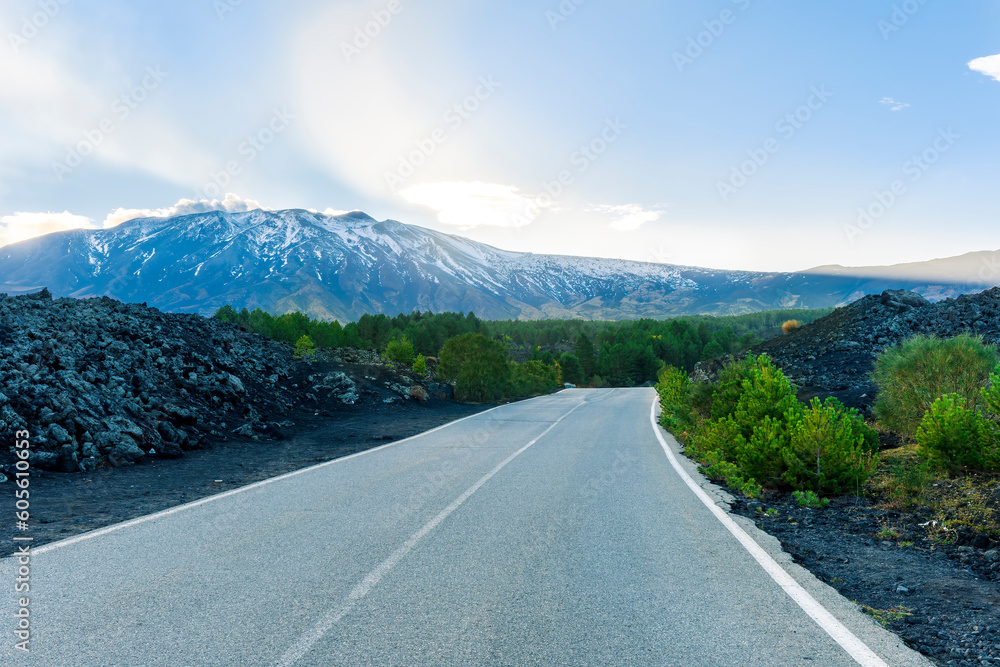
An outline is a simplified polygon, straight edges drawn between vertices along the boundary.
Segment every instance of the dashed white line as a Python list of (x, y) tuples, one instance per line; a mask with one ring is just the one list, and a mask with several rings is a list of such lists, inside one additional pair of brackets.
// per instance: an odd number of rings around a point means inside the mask
[(578, 404), (555, 421), (543, 432), (504, 460), (465, 491), (448, 506), (416, 532), (387, 558), (363, 578), (351, 591), (344, 602), (328, 612), (309, 630), (302, 635), (285, 653), (274, 667), (290, 667), (298, 661), (368, 594), (422, 539), (457, 509), (488, 481), (521, 454), (539, 441), (575, 410), (586, 403), (585, 401)]

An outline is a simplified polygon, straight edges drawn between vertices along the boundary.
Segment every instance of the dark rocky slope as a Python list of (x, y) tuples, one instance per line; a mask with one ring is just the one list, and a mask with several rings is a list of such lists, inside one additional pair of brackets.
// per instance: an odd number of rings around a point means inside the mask
[[(53, 300), (47, 290), (33, 295), (8, 298), (0, 293), (0, 438), (10, 443), (19, 428), (31, 434), (33, 468), (85, 473), (101, 466), (124, 466), (150, 457), (176, 458), (210, 440), (230, 437), (281, 439), (288, 415), (304, 406), (349, 405), (359, 401), (378, 403), (407, 400), (415, 378), (381, 364), (376, 355), (356, 351), (342, 353), (340, 360), (312, 365), (293, 361), (291, 347), (199, 315), (164, 313), (141, 304), (126, 304), (107, 298)], [(444, 388), (430, 384), (429, 391), (440, 393)]]
[(901, 290), (886, 291), (879, 295), (869, 295), (789, 334), (763, 342), (751, 350), (754, 354), (765, 353), (772, 357), (790, 379), (801, 388), (800, 397), (835, 395), (849, 406), (863, 408), (872, 404), (876, 390), (869, 377), (877, 354), (885, 348), (897, 344), (915, 334), (935, 335), (949, 337), (965, 332), (980, 335), (989, 343), (1000, 343), (1000, 288), (932, 303), (915, 293)]

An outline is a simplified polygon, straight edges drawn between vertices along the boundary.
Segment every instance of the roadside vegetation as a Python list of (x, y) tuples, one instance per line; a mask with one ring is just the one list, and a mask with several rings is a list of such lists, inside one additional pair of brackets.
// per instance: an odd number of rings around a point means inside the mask
[(720, 374), (716, 384), (693, 384), (686, 374), (676, 368), (664, 367), (657, 387), (663, 408), (662, 423), (684, 443), (685, 453), (703, 464), (710, 478), (721, 481), (750, 497), (759, 497), (764, 488), (811, 493), (801, 496), (807, 504), (822, 505), (821, 496), (859, 491), (878, 466), (878, 435), (859, 418), (857, 411), (844, 408), (836, 399), (812, 400), (807, 406), (798, 401), (795, 388), (765, 354), (755, 357), (748, 355), (729, 364)]
[[(946, 339), (918, 335), (880, 353), (872, 375), (879, 389), (872, 422), (865, 424), (857, 411), (846, 409), (835, 400), (799, 402), (794, 388), (766, 355), (731, 359), (714, 383), (692, 383), (684, 371), (666, 366), (661, 370), (657, 387), (662, 405), (662, 423), (684, 445), (684, 452), (702, 464), (708, 476), (751, 498), (792, 491), (798, 504), (820, 510), (831, 496), (846, 494), (862, 496), (885, 510), (915, 512), (932, 543), (988, 545), (1000, 539), (1000, 357), (996, 349), (974, 336), (965, 334)], [(888, 526), (876, 538), (912, 547), (912, 535)], [(893, 444), (880, 451), (880, 441)]]

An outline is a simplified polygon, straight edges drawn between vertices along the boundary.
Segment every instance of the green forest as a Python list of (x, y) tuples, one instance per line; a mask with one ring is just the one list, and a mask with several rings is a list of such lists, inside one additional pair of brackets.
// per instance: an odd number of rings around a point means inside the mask
[(510, 375), (507, 382), (537, 389), (537, 383), (557, 385), (566, 382), (581, 386), (634, 386), (656, 381), (658, 371), (664, 364), (689, 371), (700, 361), (740, 353), (756, 343), (780, 334), (782, 325), (792, 319), (803, 325), (830, 313), (832, 309), (808, 310), (779, 310), (724, 317), (694, 316), (663, 320), (644, 319), (631, 321), (543, 320), (533, 321), (484, 321), (472, 314), (416, 312), (391, 316), (367, 314), (348, 324), (315, 320), (300, 312), (273, 315), (260, 309), (238, 311), (227, 304), (214, 313), (216, 319), (237, 324), (248, 331), (295, 345), (304, 335), (318, 348), (355, 347), (376, 350), (393, 360), (425, 368), (426, 357), (441, 358), (446, 371), (450, 352), (461, 349), (461, 356), (472, 358), (477, 354), (506, 358), (507, 368), (500, 364), (490, 372)]

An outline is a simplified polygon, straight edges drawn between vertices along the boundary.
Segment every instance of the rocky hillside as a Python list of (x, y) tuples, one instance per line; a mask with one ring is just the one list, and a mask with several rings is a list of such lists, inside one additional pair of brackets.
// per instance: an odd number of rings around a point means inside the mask
[[(33, 466), (69, 472), (135, 463), (145, 457), (176, 458), (210, 440), (229, 437), (280, 438), (287, 419), (295, 410), (328, 408), (363, 402), (379, 404), (408, 400), (416, 378), (380, 363), (376, 354), (345, 350), (340, 359), (312, 365), (293, 361), (290, 347), (198, 315), (163, 313), (144, 304), (125, 304), (109, 298), (54, 300), (47, 290), (36, 294), (10, 298), (0, 294), (0, 438), (10, 443), (16, 430), (26, 429), (31, 433)], [(426, 391), (441, 393), (444, 388), (424, 382)]]
[(869, 377), (877, 354), (886, 347), (894, 345), (915, 334), (929, 334), (948, 337), (964, 332), (980, 335), (989, 343), (1000, 343), (1000, 287), (931, 304), (917, 293), (898, 290), (865, 297), (789, 334), (762, 343), (751, 351), (770, 355), (792, 381), (802, 388), (802, 395), (836, 395), (849, 405), (863, 407), (870, 405), (876, 393)]

